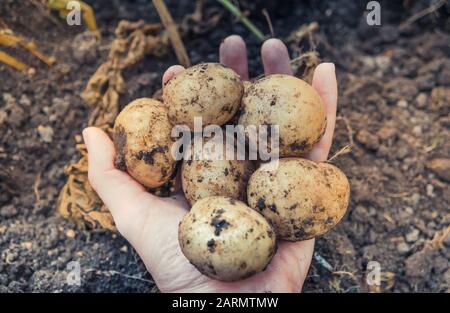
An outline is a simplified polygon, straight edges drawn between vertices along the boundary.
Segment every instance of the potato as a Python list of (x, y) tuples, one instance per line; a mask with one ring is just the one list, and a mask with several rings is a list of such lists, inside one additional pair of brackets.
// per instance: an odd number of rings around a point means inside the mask
[(171, 136), (171, 132), (172, 126), (169, 121), (167, 116), (168, 110), (162, 103), (156, 100), (148, 98), (141, 98), (133, 101), (124, 108), (117, 117), (115, 122), (113, 139), (116, 151), (115, 165), (119, 169), (127, 172), (136, 180), (147, 188), (154, 188), (162, 185), (169, 180), (173, 174), (176, 163), (171, 154), (172, 146), (174, 142)]
[(179, 226), (179, 242), (183, 253), (190, 262), (202, 273), (212, 278), (224, 281), (235, 281), (249, 277), (265, 269), (276, 252), (276, 240), (274, 231), (264, 217), (241, 202), (227, 197), (209, 197), (198, 201), (192, 208), (190, 212), (184, 216)]
[(243, 84), (239, 76), (232, 70), (217, 63), (202, 63), (187, 69), (185, 71), (171, 79), (163, 88), (163, 101), (169, 108), (169, 118), (173, 125), (188, 125), (193, 131), (194, 127), (194, 117), (202, 117), (203, 126), (212, 125), (223, 125), (232, 118), (239, 108), (243, 92)]
[[(247, 182), (254, 169), (253, 163), (248, 160), (225, 160), (225, 156), (223, 160), (197, 160), (192, 157), (192, 149), (188, 152), (191, 156), (191, 160), (183, 160), (181, 173), (182, 187), (187, 200), (192, 205), (200, 199), (212, 196), (227, 196), (244, 201), (246, 200)], [(231, 152), (234, 152), (234, 147), (223, 143), (222, 147), (224, 154), (227, 149)]]
[(264, 165), (254, 172), (249, 181), (248, 188), (248, 202), (250, 207), (262, 213), (275, 228), (278, 238), (293, 241), (309, 239), (324, 234), (333, 228), (342, 218), (346, 212), (349, 203), (350, 187), (346, 176), (336, 167), (327, 163), (319, 163), (299, 158), (288, 158), (279, 160), (279, 164), (276, 170), (264, 170)]
[(325, 107), (321, 98), (314, 88), (305, 82), (293, 76), (278, 74), (267, 76), (254, 82), (246, 91), (243, 97), (242, 102), (241, 114), (239, 120), (239, 124), (246, 126), (253, 125), (279, 125), (279, 157), (300, 156), (311, 149), (322, 137), (326, 128), (326, 122)]

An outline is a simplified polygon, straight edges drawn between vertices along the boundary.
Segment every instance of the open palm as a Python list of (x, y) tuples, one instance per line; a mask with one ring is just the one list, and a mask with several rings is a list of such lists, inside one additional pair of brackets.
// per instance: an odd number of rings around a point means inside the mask
[[(149, 193), (126, 173), (114, 168), (115, 149), (112, 142), (104, 132), (97, 128), (89, 127), (82, 132), (88, 150), (89, 162), (89, 181), (111, 212), (119, 232), (129, 241), (141, 257), (160, 290), (164, 292), (300, 292), (307, 274), (314, 247), (314, 239), (300, 242), (291, 242), (279, 241), (278, 250), (266, 270), (244, 280), (236, 282), (221, 282), (202, 275), (183, 255), (178, 243), (178, 224), (187, 212), (189, 207), (182, 193), (169, 198), (159, 198)], [(337, 96), (337, 86), (333, 64), (323, 63), (316, 68), (313, 80), (313, 86), (321, 96), (326, 106), (327, 116), (327, 129), (323, 138), (308, 155), (309, 159), (320, 162), (326, 160), (331, 145), (335, 123)], [(231, 68), (245, 80), (248, 79), (247, 51), (244, 41), (239, 36), (230, 36), (220, 46), (220, 62)], [(263, 44), (261, 51), (265, 75), (276, 73), (292, 74), (287, 48), (280, 40), (270, 39)], [(163, 76), (163, 84), (182, 71), (183, 67), (177, 65), (169, 68)]]

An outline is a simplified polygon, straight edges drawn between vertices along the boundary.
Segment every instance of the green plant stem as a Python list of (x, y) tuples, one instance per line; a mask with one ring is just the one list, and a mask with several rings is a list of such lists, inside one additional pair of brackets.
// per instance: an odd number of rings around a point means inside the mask
[(266, 37), (245, 15), (234, 5), (228, 0), (216, 0), (220, 3), (228, 10), (234, 15), (252, 32), (260, 41), (265, 41)]

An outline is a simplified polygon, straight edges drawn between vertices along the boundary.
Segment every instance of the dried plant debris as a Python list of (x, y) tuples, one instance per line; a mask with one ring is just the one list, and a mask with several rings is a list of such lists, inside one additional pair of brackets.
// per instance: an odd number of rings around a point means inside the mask
[(181, 65), (185, 67), (189, 67), (191, 65), (189, 57), (187, 53), (184, 45), (180, 37), (180, 35), (174, 22), (172, 17), (163, 0), (153, 0), (153, 4), (158, 12), (160, 17), (161, 21), (165, 27), (172, 45), (175, 51), (175, 53)]
[(322, 62), (316, 49), (317, 45), (315, 36), (315, 32), (319, 29), (319, 25), (316, 21), (309, 24), (304, 24), (297, 29), (291, 32), (289, 36), (286, 39), (286, 43), (293, 52), (295, 57), (291, 62), (294, 75), (301, 78), (310, 84), (312, 83), (312, 79), (315, 68)]
[(29, 67), (25, 64), (9, 54), (3, 51), (0, 51), (0, 62), (1, 62), (10, 66), (16, 69), (16, 70), (23, 71), (27, 70)]
[(312, 80), (315, 68), (322, 62), (317, 51), (310, 51), (300, 55), (300, 56), (296, 58), (291, 61), (291, 66), (293, 70), (294, 75), (301, 78), (310, 84), (312, 84)]
[(110, 52), (108, 58), (97, 70), (91, 78), (81, 96), (86, 102), (92, 110), (90, 114), (88, 124), (92, 126), (112, 125), (119, 111), (119, 95), (125, 91), (125, 83), (122, 74), (123, 70), (141, 60), (146, 54), (151, 53), (155, 55), (161, 55), (161, 52), (168, 43), (158, 34), (161, 29), (161, 24), (145, 24), (143, 20), (136, 22), (121, 21), (118, 26), (115, 32), (117, 38), (112, 42)]
[(433, 263), (428, 261), (437, 250), (441, 248), (448, 235), (450, 234), (450, 226), (448, 226), (441, 230), (436, 232), (431, 240), (426, 241), (422, 249), (408, 257), (405, 261), (406, 272), (408, 276), (420, 278), (425, 277), (429, 274), (432, 269)]
[(186, 15), (178, 26), (180, 34), (183, 37), (191, 34), (200, 35), (204, 34), (210, 31), (216, 27), (220, 21), (223, 15), (221, 11), (216, 7), (211, 7), (206, 10), (204, 7), (204, 0), (200, 0), (196, 2), (196, 8), (194, 12)]
[[(47, 56), (38, 50), (37, 44), (22, 37), (17, 35), (0, 19), (0, 46), (4, 46), (18, 48), (22, 48), (26, 50), (37, 58), (44, 63), (49, 66), (53, 65), (57, 60), (52, 56)], [(23, 71), (29, 69), (29, 66), (16, 58), (5, 52), (0, 50), (0, 61), (20, 71)]]
[(86, 224), (89, 228), (96, 229), (105, 229), (115, 231), (116, 229), (113, 219), (109, 211), (104, 205), (101, 200), (88, 182), (87, 167), (88, 169), (87, 156), (87, 152), (84, 144), (77, 147), (82, 156), (79, 162), (75, 164), (71, 164), (66, 167), (66, 172), (68, 176), (68, 180), (61, 191), (58, 201), (58, 211), (63, 217), (74, 221), (81, 224)]
[(288, 36), (287, 41), (289, 44), (291, 49), (299, 54), (301, 53), (303, 48), (304, 44), (308, 44), (310, 52), (316, 49), (317, 42), (316, 44), (315, 33), (319, 29), (319, 24), (316, 22), (312, 22), (309, 24), (304, 24), (300, 26), (297, 30), (295, 30)]

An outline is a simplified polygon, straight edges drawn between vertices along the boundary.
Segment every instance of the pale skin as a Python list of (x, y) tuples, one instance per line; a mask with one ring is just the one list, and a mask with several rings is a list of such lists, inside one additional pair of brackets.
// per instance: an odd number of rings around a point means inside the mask
[[(314, 248), (314, 239), (298, 242), (279, 241), (278, 250), (266, 270), (244, 280), (233, 282), (223, 282), (211, 279), (201, 274), (182, 254), (178, 241), (178, 224), (190, 208), (181, 192), (170, 198), (159, 198), (149, 193), (126, 173), (115, 168), (114, 163), (115, 152), (113, 143), (103, 130), (93, 127), (87, 127), (82, 134), (88, 150), (89, 166), (88, 170), (90, 183), (111, 212), (119, 232), (130, 242), (142, 259), (161, 292), (300, 292), (309, 268)], [(322, 63), (316, 68), (312, 84), (321, 96), (326, 107), (327, 117), (327, 129), (324, 136), (307, 156), (308, 159), (319, 162), (326, 160), (331, 146), (336, 117), (337, 95), (337, 85), (334, 65), (330, 63)], [(279, 39), (269, 39), (262, 45), (261, 54), (265, 75), (279, 73), (292, 75), (289, 55), (286, 47)], [(245, 80), (249, 80), (246, 45), (240, 36), (227, 37), (220, 47), (220, 62), (231, 68)], [(167, 69), (163, 76), (163, 84), (184, 70), (183, 66), (175, 65)]]

